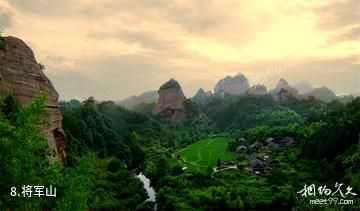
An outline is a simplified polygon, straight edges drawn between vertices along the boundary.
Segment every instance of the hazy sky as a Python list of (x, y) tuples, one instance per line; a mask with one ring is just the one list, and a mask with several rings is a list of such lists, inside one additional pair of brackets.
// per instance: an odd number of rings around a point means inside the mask
[(360, 92), (360, 0), (331, 1), (268, 0), (264, 1), (234, 0), (89, 0), (0, 0), (0, 23), (4, 35), (11, 35), (21, 38), (31, 46), (38, 60), (46, 66), (45, 74), (51, 79), (62, 99), (94, 97), (98, 99), (119, 99), (145, 91), (157, 89), (161, 84), (171, 78), (178, 79), (186, 95), (190, 97), (201, 87), (212, 91), (218, 79), (241, 72), (247, 76), (251, 84), (264, 83), (270, 90), (282, 76), (291, 83), (304, 80), (311, 82), (315, 86), (327, 86), (339, 94)]

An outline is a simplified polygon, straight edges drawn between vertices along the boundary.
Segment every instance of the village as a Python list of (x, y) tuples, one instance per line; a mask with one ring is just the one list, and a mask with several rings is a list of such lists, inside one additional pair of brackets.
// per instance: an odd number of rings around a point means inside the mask
[(275, 159), (273, 156), (274, 153), (285, 150), (292, 147), (296, 146), (297, 143), (294, 137), (287, 136), (281, 139), (277, 139), (270, 137), (266, 138), (263, 143), (256, 141), (250, 145), (245, 138), (234, 139), (230, 140), (229, 145), (229, 150), (238, 153), (243, 160), (237, 162), (235, 161), (223, 161), (219, 160), (218, 164), (214, 171), (216, 172), (222, 170), (236, 167), (241, 170), (244, 170), (250, 173), (255, 174), (260, 174), (268, 171), (275, 167), (281, 166), (279, 160)]

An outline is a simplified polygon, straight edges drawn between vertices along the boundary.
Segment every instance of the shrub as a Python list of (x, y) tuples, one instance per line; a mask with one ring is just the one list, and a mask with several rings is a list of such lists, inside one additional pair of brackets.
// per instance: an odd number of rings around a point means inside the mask
[(163, 84), (160, 88), (160, 90), (163, 90), (171, 88), (180, 89), (180, 86), (178, 82), (174, 79), (170, 79), (170, 80)]

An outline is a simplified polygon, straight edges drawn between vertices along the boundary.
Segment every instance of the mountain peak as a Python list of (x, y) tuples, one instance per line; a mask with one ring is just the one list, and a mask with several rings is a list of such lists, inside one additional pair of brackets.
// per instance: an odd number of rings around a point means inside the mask
[(223, 96), (226, 94), (235, 95), (244, 94), (246, 90), (250, 87), (249, 84), (248, 80), (243, 73), (239, 73), (234, 76), (235, 77), (229, 76), (227, 76), (219, 81), (216, 85), (214, 89), (214, 93), (217, 95)]
[(206, 100), (206, 98), (211, 96), (212, 95), (211, 91), (206, 91), (202, 88), (200, 88), (193, 97), (192, 100), (196, 102), (201, 104), (202, 103)]
[(275, 88), (277, 90), (279, 90), (283, 88), (286, 88), (290, 87), (290, 86), (287, 81), (283, 78), (281, 78), (278, 82)]
[(167, 116), (169, 117), (172, 124), (175, 124), (182, 121), (186, 120), (185, 109), (183, 104), (186, 99), (185, 95), (184, 95), (180, 85), (175, 79), (170, 79), (170, 80), (163, 84), (159, 89), (158, 94), (159, 92), (159, 97), (157, 105), (154, 108), (152, 112), (154, 116), (155, 115)]
[(170, 80), (166, 82), (162, 85), (160, 86), (159, 91), (162, 90), (171, 89), (169, 88), (181, 89), (181, 87), (177, 80), (176, 80), (172, 78)]

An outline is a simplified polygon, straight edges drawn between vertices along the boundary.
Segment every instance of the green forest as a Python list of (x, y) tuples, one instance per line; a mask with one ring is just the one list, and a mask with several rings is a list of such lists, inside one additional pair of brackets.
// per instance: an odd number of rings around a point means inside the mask
[[(68, 140), (66, 148), (66, 162), (63, 166), (58, 158), (50, 163), (48, 146), (41, 134), (41, 130), (47, 123), (44, 105), (47, 95), (41, 95), (24, 107), (19, 104), (13, 95), (9, 94), (0, 100), (0, 154), (1, 158), (0, 173), (0, 208), (25, 209), (52, 208), (58, 210), (82, 210), (86, 209), (105, 210), (197, 210), (289, 210), (293, 209), (304, 210), (347, 210), (346, 205), (331, 206), (327, 205), (311, 206), (298, 192), (303, 189), (305, 184), (332, 187), (337, 183), (343, 183), (343, 193), (349, 185), (354, 193), (358, 193), (360, 186), (360, 152), (359, 148), (360, 110), (360, 97), (346, 104), (336, 100), (326, 103), (313, 98), (301, 99), (291, 98), (285, 101), (276, 101), (270, 96), (226, 96), (222, 98), (215, 96), (207, 97), (206, 102), (196, 103), (190, 100), (187, 102), (194, 112), (201, 112), (201, 118), (193, 118), (186, 122), (173, 126), (160, 117), (153, 117), (148, 111), (152, 111), (153, 104), (142, 105), (137, 111), (128, 110), (111, 102), (98, 102), (90, 98), (82, 102), (75, 100), (60, 103), (64, 129)], [(29, 184), (38, 185), (54, 185), (57, 189), (57, 198), (15, 197), (10, 195), (11, 188)], [(140, 180), (134, 176), (140, 171), (149, 178), (156, 192), (156, 202), (146, 200), (148, 196)], [(359, 209), (359, 198), (351, 194), (346, 197), (355, 201), (352, 209)], [(261, 160), (260, 156), (266, 158), (266, 164), (252, 165), (251, 160)]]

